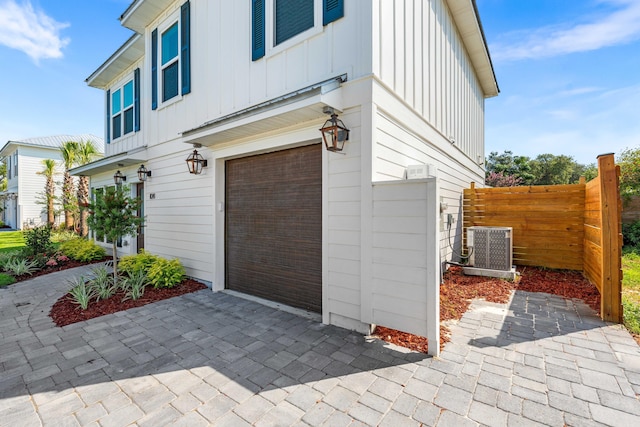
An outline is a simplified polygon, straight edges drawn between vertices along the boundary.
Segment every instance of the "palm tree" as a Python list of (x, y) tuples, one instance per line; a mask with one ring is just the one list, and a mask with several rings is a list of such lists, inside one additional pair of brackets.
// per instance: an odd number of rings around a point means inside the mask
[(74, 229), (74, 212), (76, 211), (77, 205), (74, 195), (74, 181), (69, 171), (74, 165), (78, 149), (78, 143), (74, 141), (68, 141), (63, 143), (60, 149), (62, 154), (63, 162), (65, 168), (62, 192), (62, 200), (65, 217), (65, 229)]
[(44, 167), (42, 171), (36, 173), (42, 175), (46, 178), (45, 189), (45, 200), (47, 216), (47, 221), (48, 225), (53, 226), (55, 225), (55, 213), (54, 209), (55, 191), (55, 187), (54, 176), (56, 172), (56, 162), (51, 159), (43, 159), (42, 163)]
[[(79, 220), (79, 229), (80, 235), (84, 237), (88, 235), (88, 225), (87, 221), (88, 213), (87, 208), (89, 201), (89, 180), (87, 176), (80, 176), (77, 191), (77, 199), (80, 211)], [(92, 141), (80, 141), (78, 144), (78, 148), (75, 159), (78, 166), (89, 163), (99, 154), (95, 145)]]

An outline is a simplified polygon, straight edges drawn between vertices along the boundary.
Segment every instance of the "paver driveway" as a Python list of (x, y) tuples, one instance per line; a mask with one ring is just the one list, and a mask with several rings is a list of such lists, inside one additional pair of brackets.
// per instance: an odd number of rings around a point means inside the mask
[(343, 329), (330, 326), (223, 293), (212, 293), (207, 290), (61, 328), (55, 327), (47, 315), (52, 303), (69, 288), (64, 279), (73, 273), (69, 271), (44, 276), (0, 291), (0, 426), (75, 425), (99, 426), (220, 425), (254, 425), (263, 426), (310, 425), (344, 426), (349, 425), (510, 425), (640, 425), (640, 349), (623, 328), (602, 324), (585, 304), (549, 295), (518, 292), (507, 305), (476, 302), (459, 323), (452, 328), (453, 337), (438, 360), (389, 346)]

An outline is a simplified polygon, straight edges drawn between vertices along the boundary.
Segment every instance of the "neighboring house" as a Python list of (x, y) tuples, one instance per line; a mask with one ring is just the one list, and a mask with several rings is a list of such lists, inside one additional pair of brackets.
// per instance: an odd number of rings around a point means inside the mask
[[(189, 275), (210, 283), (215, 291), (230, 289), (321, 313), (323, 322), (367, 332), (373, 323), (424, 334), (437, 341), (439, 276), (444, 261), (452, 258), (446, 230), (449, 215), (460, 222), (462, 190), (472, 181), (484, 182), (484, 99), (499, 92), (474, 0), (369, 1), (361, 0), (179, 0), (134, 0), (120, 18), (121, 24), (136, 33), (86, 80), (89, 85), (105, 91), (106, 158), (74, 170), (73, 174), (90, 176), (94, 193), (111, 184), (118, 169), (125, 176), (133, 194), (143, 195), (146, 220), (143, 236), (124, 240), (121, 253), (132, 253), (143, 247), (161, 256), (181, 258)], [(332, 108), (351, 133), (341, 153), (324, 149), (319, 131)], [(189, 174), (185, 161), (194, 149), (208, 162), (200, 174)], [(406, 180), (406, 167), (425, 164), (427, 179)], [(139, 177), (137, 171), (141, 165), (152, 174)]]
[[(44, 169), (42, 161), (48, 159), (54, 160), (58, 163), (56, 182), (62, 181), (64, 170), (60, 148), (63, 143), (69, 141), (93, 141), (99, 152), (103, 152), (103, 139), (92, 134), (83, 134), (79, 135), (58, 135), (25, 139), (26, 140), (9, 140), (0, 150), (0, 156), (6, 164), (7, 182), (7, 190), (0, 195), (3, 205), (3, 222), (15, 229), (22, 229), (27, 227), (46, 223), (47, 217), (44, 203), (44, 197), (46, 178), (38, 173)], [(55, 218), (57, 224), (64, 222), (64, 212), (58, 212)], [(61, 196), (61, 186), (57, 186), (56, 195)]]

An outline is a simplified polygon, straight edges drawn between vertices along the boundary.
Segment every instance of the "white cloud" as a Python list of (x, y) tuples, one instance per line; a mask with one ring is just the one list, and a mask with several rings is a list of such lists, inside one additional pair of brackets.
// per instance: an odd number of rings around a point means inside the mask
[(513, 40), (506, 43), (498, 43), (491, 46), (492, 58), (497, 61), (508, 61), (551, 57), (565, 54), (595, 50), (606, 47), (623, 44), (640, 39), (640, 0), (608, 0), (600, 2), (604, 4), (613, 5), (620, 7), (615, 11), (602, 16), (598, 15), (596, 19), (585, 23), (540, 28), (528, 31), (521, 31), (510, 33), (503, 37)]
[(57, 22), (42, 11), (34, 8), (29, 0), (27, 0), (21, 4), (17, 4), (15, 0), (6, 0), (0, 4), (0, 44), (22, 51), (30, 57), (37, 63), (40, 59), (53, 58), (61, 58), (63, 54), (62, 50), (69, 42), (69, 38), (61, 38), (60, 31), (70, 25)]

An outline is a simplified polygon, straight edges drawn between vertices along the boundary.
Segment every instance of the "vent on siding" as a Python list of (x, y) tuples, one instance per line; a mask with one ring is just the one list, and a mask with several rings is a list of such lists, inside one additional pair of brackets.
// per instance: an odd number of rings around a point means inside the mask
[(512, 267), (512, 227), (477, 227), (469, 227), (467, 231), (467, 245), (469, 248), (473, 247), (473, 251), (470, 258), (470, 263), (473, 267), (478, 268), (494, 270), (509, 271)]

